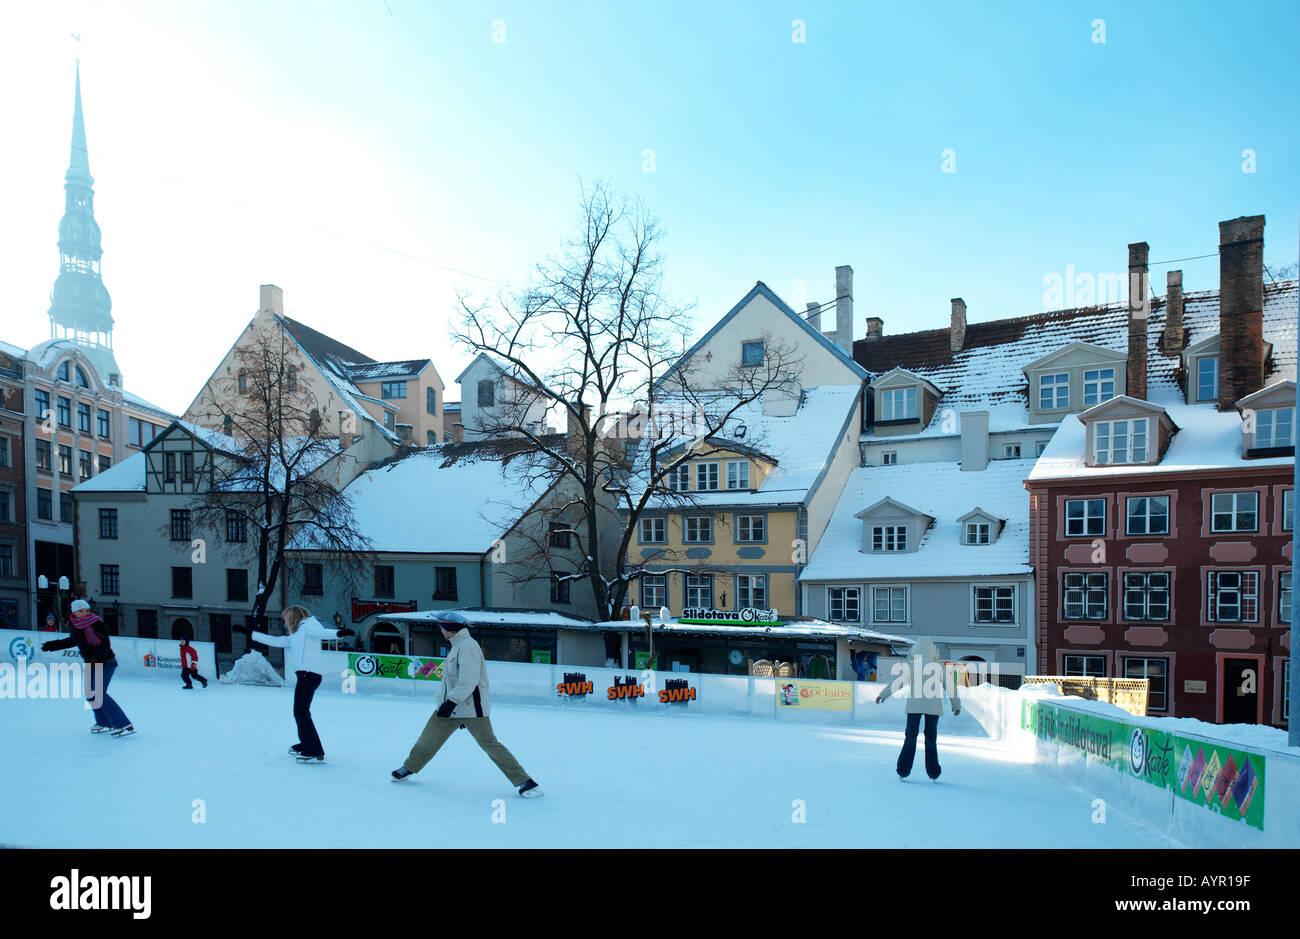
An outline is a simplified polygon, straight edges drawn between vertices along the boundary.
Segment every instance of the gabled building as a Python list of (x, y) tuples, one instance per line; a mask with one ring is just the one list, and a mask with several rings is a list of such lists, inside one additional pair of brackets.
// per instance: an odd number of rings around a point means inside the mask
[(535, 434), (548, 433), (546, 423), (550, 402), (521, 370), (486, 353), (479, 353), (457, 377), (456, 382), (460, 386), (461, 400), (454, 409), (451, 433), (457, 440), (472, 441), (499, 436), (502, 428), (529, 428)]

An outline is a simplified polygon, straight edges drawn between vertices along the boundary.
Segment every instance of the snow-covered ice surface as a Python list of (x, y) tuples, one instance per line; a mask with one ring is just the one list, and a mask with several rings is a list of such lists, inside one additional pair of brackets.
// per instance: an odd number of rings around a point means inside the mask
[[(187, 692), (168, 682), (118, 679), (110, 690), (140, 730), (134, 737), (115, 739), (89, 733), (90, 717), (79, 700), (0, 700), (0, 845), (61, 848), (408, 847), (1177, 847), (1109, 804), (1105, 824), (1093, 824), (1092, 796), (1011, 757), (986, 738), (945, 733), (965, 721), (941, 720), (939, 752), (944, 774), (937, 785), (925, 779), (920, 752), (910, 781), (900, 784), (893, 771), (901, 729), (540, 707), (493, 706), (493, 722), (499, 737), (545, 788), (546, 798), (523, 801), (467, 733), (456, 733), (425, 770), (401, 785), (388, 781), (430, 715), (427, 699), (320, 693), (312, 709), (328, 755), (325, 765), (298, 765), (285, 751), (295, 740), (290, 689), (220, 684)], [(807, 822), (792, 821), (801, 799)], [(492, 820), (500, 798), (506, 821)]]

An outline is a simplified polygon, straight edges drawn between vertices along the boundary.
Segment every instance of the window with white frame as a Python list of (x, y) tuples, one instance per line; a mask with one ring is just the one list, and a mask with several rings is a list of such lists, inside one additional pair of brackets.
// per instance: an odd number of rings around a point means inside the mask
[(1285, 658), (1282, 662), (1282, 671), (1281, 692), (1282, 696), (1281, 709), (1281, 715), (1283, 720), (1289, 720), (1290, 686), (1290, 660)]
[(1124, 464), (1146, 462), (1148, 452), (1148, 418), (1107, 421), (1094, 422), (1094, 456), (1096, 464)]
[(1015, 624), (1015, 585), (978, 585), (973, 588), (973, 621), (982, 624)]
[(1292, 531), (1293, 529), (1295, 511), (1294, 508), (1294, 489), (1287, 489), (1283, 491), (1283, 501), (1281, 527), (1282, 531)]
[(903, 623), (907, 622), (908, 587), (889, 586), (891, 587), (872, 587), (872, 623)]
[(666, 519), (662, 517), (643, 517), (639, 519), (640, 537), (640, 543), (647, 544), (661, 544), (666, 543)]
[(905, 388), (889, 389), (879, 392), (880, 413), (877, 419), (883, 421), (912, 419), (917, 417), (916, 402), (916, 389), (913, 385)]
[(1125, 620), (1163, 622), (1169, 620), (1170, 606), (1170, 576), (1168, 572), (1138, 572), (1130, 571), (1123, 574), (1123, 610)]
[(713, 575), (697, 575), (687, 574), (685, 578), (685, 606), (696, 608), (713, 608)]
[(1292, 573), (1289, 569), (1279, 573), (1278, 596), (1278, 613), (1277, 617), (1279, 623), (1292, 623)]
[(1106, 677), (1106, 660), (1104, 656), (1098, 655), (1074, 654), (1065, 654), (1063, 658), (1063, 675), (1074, 677)]
[(1115, 368), (1110, 368), (1084, 370), (1083, 391), (1083, 403), (1086, 408), (1109, 400), (1115, 396)]
[(1216, 533), (1253, 532), (1258, 528), (1258, 492), (1227, 492), (1213, 493), (1211, 497), (1211, 530)]
[(1254, 448), (1291, 447), (1295, 445), (1294, 420), (1294, 408), (1290, 407), (1261, 409), (1254, 412), (1255, 425)]
[(745, 461), (728, 461), (726, 465), (727, 477), (726, 484), (727, 490), (745, 490), (749, 488), (749, 463)]
[(689, 464), (681, 464), (668, 472), (664, 477), (665, 487), (671, 491), (684, 492), (689, 491), (690, 468)]
[(1163, 535), (1169, 533), (1169, 496), (1140, 496), (1128, 497), (1126, 501), (1126, 526), (1125, 533), (1129, 535)]
[(1147, 707), (1149, 711), (1163, 712), (1168, 710), (1168, 662), (1166, 658), (1124, 656), (1122, 663), (1124, 677), (1130, 679), (1147, 679), (1148, 683)]
[(898, 459), (898, 451), (882, 451), (881, 465), (888, 466), (893, 465), (897, 465)]
[(736, 599), (738, 608), (745, 608), (768, 609), (767, 575), (736, 575)]
[(737, 515), (736, 520), (736, 535), (735, 539), (737, 543), (762, 543), (766, 541), (766, 517), (762, 515)]
[(883, 525), (872, 527), (872, 550), (880, 552), (899, 552), (907, 550), (907, 525)]
[(640, 597), (640, 605), (642, 609), (656, 610), (667, 605), (668, 601), (667, 592), (667, 574), (643, 574), (639, 577)]
[(1013, 443), (1011, 444), (1005, 444), (1003, 450), (1003, 457), (1006, 459), (1019, 459), (1021, 456), (1021, 443)]
[(1039, 410), (1052, 410), (1069, 408), (1069, 373), (1050, 373), (1039, 376)]
[(965, 545), (985, 545), (991, 543), (991, 523), (987, 521), (968, 521), (965, 526)]
[(1066, 572), (1063, 579), (1063, 620), (1103, 620), (1107, 618), (1108, 606), (1108, 572)]
[(1046, 448), (1048, 441), (1044, 440), (1040, 440), (1036, 442), (1035, 448), (1036, 456), (1041, 456)]
[(1219, 363), (1218, 356), (1207, 356), (1196, 359), (1196, 391), (1195, 396), (1197, 401), (1210, 401), (1218, 399)]
[(714, 491), (719, 489), (719, 464), (715, 462), (701, 462), (696, 464), (696, 490), (701, 491)]
[(1105, 500), (1097, 498), (1089, 499), (1067, 499), (1065, 503), (1065, 519), (1066, 535), (1072, 537), (1106, 535), (1105, 510)]
[(1213, 622), (1249, 623), (1258, 621), (1259, 575), (1257, 571), (1230, 571), (1220, 570), (1208, 572), (1207, 580), (1208, 600), (1207, 607), (1208, 619)]
[(859, 622), (861, 618), (860, 599), (861, 601), (860, 587), (828, 587), (828, 607), (830, 620), (837, 622)]
[(688, 543), (708, 543), (712, 541), (712, 516), (689, 516), (684, 519), (684, 531), (683, 542)]

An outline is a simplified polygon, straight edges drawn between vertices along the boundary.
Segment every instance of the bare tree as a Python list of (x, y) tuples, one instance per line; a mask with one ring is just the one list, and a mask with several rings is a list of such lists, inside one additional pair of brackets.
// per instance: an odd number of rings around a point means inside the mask
[[(738, 413), (772, 393), (797, 394), (798, 356), (767, 335), (762, 363), (718, 368), (680, 361), (685, 347), (688, 309), (664, 296), (660, 224), (643, 205), (619, 196), (605, 183), (581, 191), (578, 231), (558, 255), (539, 265), (534, 287), (484, 303), (460, 296), (462, 322), (454, 337), (472, 352), (489, 354), (502, 368), (505, 393), (480, 415), (476, 432), (519, 439), (528, 456), (527, 473), (550, 486), (551, 498), (521, 508), (537, 517), (525, 557), (512, 556), (516, 579), (551, 577), (589, 583), (599, 618), (612, 620), (621, 612), (631, 583), (651, 560), (628, 557), (643, 512), (691, 504), (697, 495), (669, 485), (671, 476), (686, 460), (724, 449)], [(538, 414), (555, 415), (568, 432), (551, 435)], [(563, 535), (569, 546), (559, 550), (554, 535)]]

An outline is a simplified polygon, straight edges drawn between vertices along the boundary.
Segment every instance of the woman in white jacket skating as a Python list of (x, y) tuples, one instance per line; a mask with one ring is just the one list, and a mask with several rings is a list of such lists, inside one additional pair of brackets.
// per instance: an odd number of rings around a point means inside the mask
[(899, 674), (897, 665), (894, 681), (881, 691), (876, 700), (878, 705), (897, 691), (907, 691), (905, 739), (896, 764), (897, 773), (901, 780), (909, 775), (913, 766), (918, 732), (923, 716), (925, 723), (925, 769), (931, 780), (936, 781), (942, 771), (937, 756), (937, 723), (942, 710), (943, 697), (947, 693), (954, 715), (960, 714), (961, 707), (955, 683), (943, 665), (933, 641), (925, 637), (917, 637)]
[(299, 742), (289, 749), (299, 763), (320, 763), (324, 761), (323, 747), (310, 713), (312, 699), (322, 680), (320, 669), (321, 640), (336, 638), (353, 633), (349, 628), (332, 629), (325, 627), (302, 606), (291, 606), (282, 613), (287, 635), (273, 636), (257, 631), (251, 632), (251, 638), (260, 643), (285, 649), (285, 675), (296, 674), (293, 713), (298, 728)]

